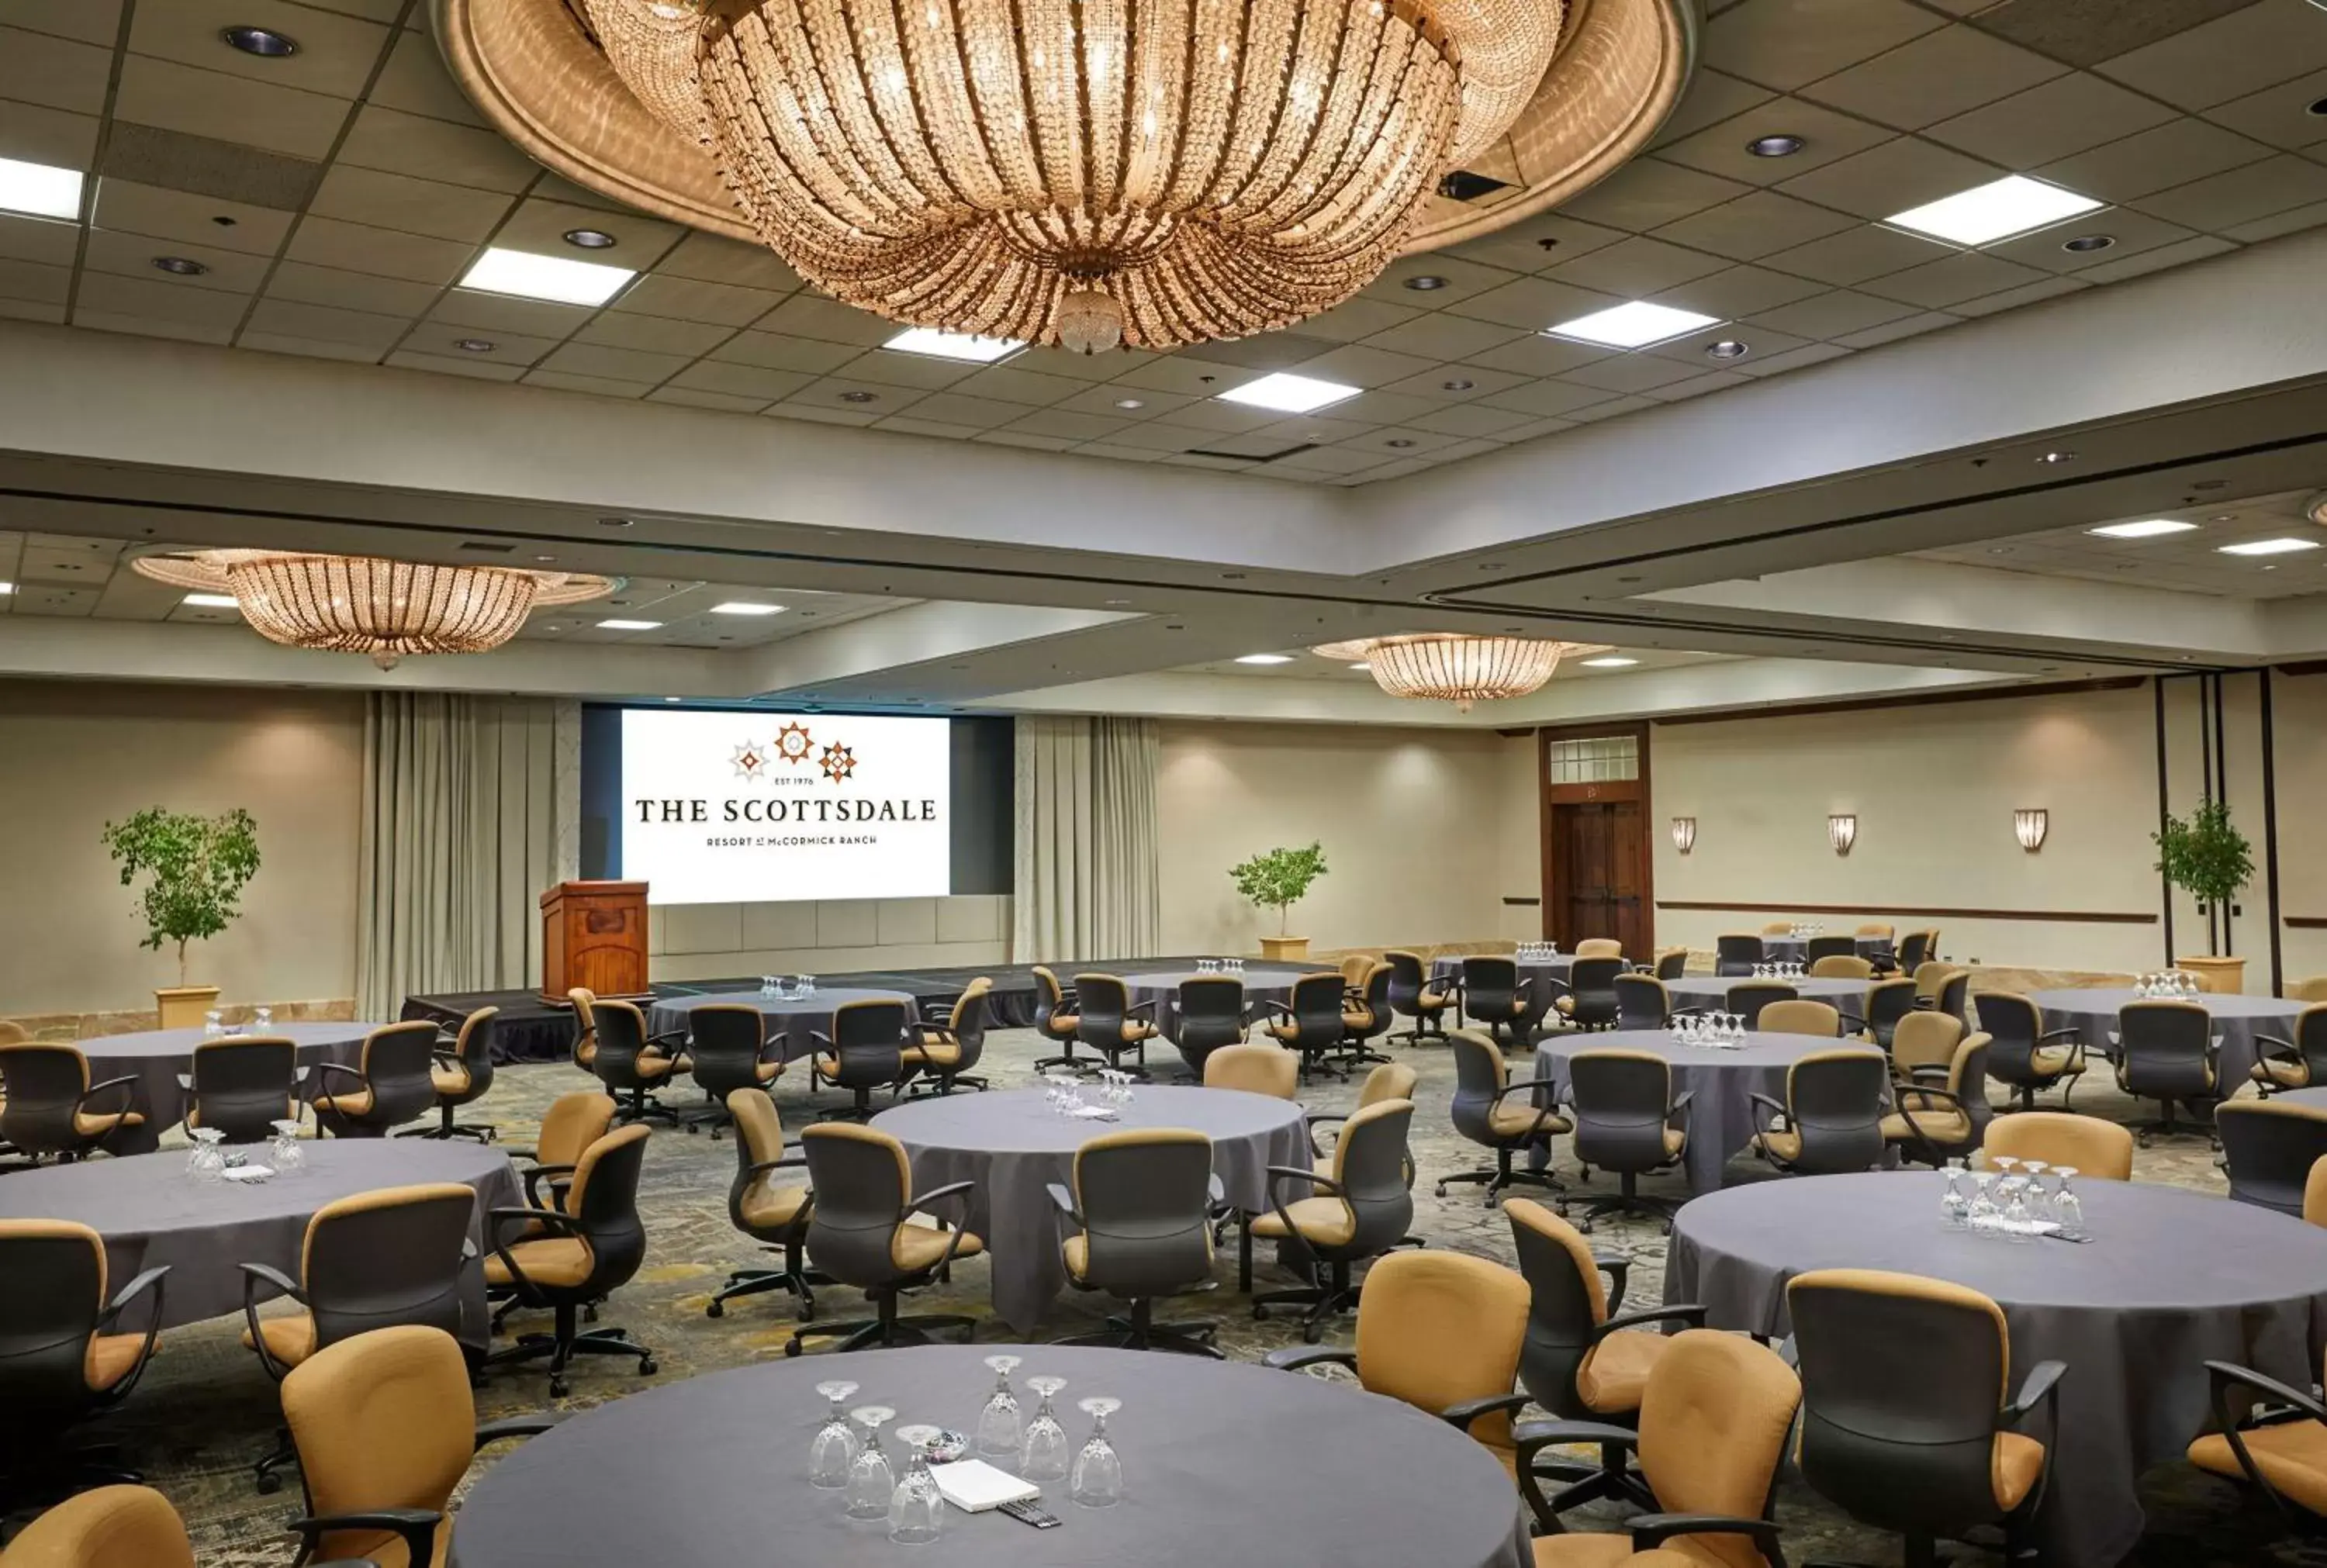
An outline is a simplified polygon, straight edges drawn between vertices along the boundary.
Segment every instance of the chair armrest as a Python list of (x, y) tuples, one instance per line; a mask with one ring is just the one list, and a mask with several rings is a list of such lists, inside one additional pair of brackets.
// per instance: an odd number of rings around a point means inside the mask
[[(1515, 1002), (1522, 1002), (1527, 999), (1534, 976), (1520, 976), (1515, 982), (1512, 994)], [(1549, 982), (1557, 985), (1556, 981)]]
[(1593, 1261), (1597, 1269), (1609, 1276), (1612, 1284), (1606, 1298), (1606, 1311), (1614, 1312), (1619, 1309), (1628, 1288), (1630, 1269), (1633, 1261), (1631, 1256), (1609, 1254), (1594, 1254)]
[(110, 1089), (120, 1088), (124, 1090), (120, 1114), (126, 1114), (135, 1108), (136, 1075), (125, 1075), (90, 1086), (79, 1097), (76, 1105), (77, 1111), (86, 1106), (99, 1095)]
[(246, 1302), (253, 1302), (256, 1284), (262, 1282), (272, 1286), (279, 1293), (304, 1305), (308, 1302), (302, 1287), (280, 1271), (268, 1265), (245, 1262), (238, 1265), (246, 1277), (244, 1283)]
[(543, 1177), (569, 1176), (579, 1167), (572, 1164), (546, 1164), (534, 1166), (522, 1172), (527, 1199), (529, 1204), (537, 1208), (548, 1207), (542, 1202), (537, 1187)]
[(325, 1533), (351, 1530), (388, 1530), (402, 1537), (410, 1563), (428, 1563), (434, 1553), (434, 1535), (444, 1517), (436, 1510), (402, 1507), (295, 1518), (287, 1522), (286, 1528), (301, 1535), (311, 1552)]
[(2238, 1412), (2229, 1407), (2229, 1395), (2233, 1389), (2246, 1388), (2283, 1404), (2313, 1420), (2327, 1423), (2327, 1406), (2310, 1395), (2251, 1368), (2223, 1361), (2210, 1360), (2205, 1363), (2211, 1382), (2216, 1424), (2227, 1434), (2238, 1430)]
[(1263, 1364), (1274, 1369), (1292, 1371), (1323, 1364), (1338, 1365), (1355, 1372), (1357, 1365), (1355, 1350), (1351, 1348), (1326, 1346), (1298, 1346), (1270, 1350), (1263, 1358)]
[(431, 1052), (433, 1063), (451, 1068), (463, 1066), (462, 1058), (453, 1050), (436, 1050)]
[(1915, 1087), (1925, 1087), (1926, 1079), (1943, 1084), (1947, 1079), (1949, 1069), (1946, 1067), (1934, 1064), (1910, 1069), (1908, 1076)]
[(664, 1031), (648, 1036), (645, 1043), (650, 1046), (662, 1046), (675, 1042), (683, 1048), (689, 1037), (689, 1030), (685, 1028)]
[(1460, 1402), (1440, 1411), (1441, 1419), (1466, 1433), (1473, 1423), (1482, 1417), (1498, 1412), (1513, 1414), (1531, 1403), (1531, 1396), (1523, 1391), (1499, 1396), (1486, 1396)]
[(322, 1074), (340, 1074), (354, 1079), (360, 1085), (365, 1081), (363, 1075), (358, 1069), (342, 1063), (324, 1061), (314, 1064)]
[(1052, 1182), (1047, 1184), (1045, 1189), (1052, 1203), (1059, 1212), (1079, 1227), (1085, 1224), (1084, 1217), (1075, 1208), (1072, 1197), (1067, 1187), (1061, 1183)]
[(1321, 1127), (1328, 1125), (1344, 1123), (1349, 1119), (1348, 1114), (1308, 1112), (1304, 1117), (1312, 1154), (1322, 1158), (1327, 1151), (1319, 1141), (1318, 1134)]
[(827, 1051), (832, 1050), (833, 1042), (830, 1037), (819, 1031), (810, 1031), (809, 1038), (814, 1044)]
[(1773, 1114), (1775, 1119), (1771, 1125), (1771, 1131), (1789, 1124), (1790, 1119), (1789, 1108), (1771, 1097), (1758, 1091), (1749, 1092), (1749, 1099), (1754, 1105), (1766, 1107)]
[(170, 1265), (164, 1265), (145, 1270), (119, 1290), (105, 1310), (104, 1321), (108, 1321), (115, 1319), (136, 1299), (149, 1290), (153, 1291), (157, 1321), (164, 1293), (163, 1281), (170, 1271)]
[(502, 1233), (504, 1225), (512, 1220), (536, 1220), (559, 1236), (576, 1237), (582, 1235), (576, 1219), (560, 1211), (540, 1208), (492, 1208), (487, 1217), (492, 1249), (500, 1259), (518, 1297), (532, 1307), (547, 1305), (512, 1255), (508, 1241)]
[(1288, 1004), (1264, 998), (1256, 1000), (1252, 1006), (1255, 1017), (1270, 1014), (1278, 1015), (1290, 1022), (1295, 1015)]
[(1225, 1205), (1226, 1199), (1224, 1183), (1218, 1172), (1212, 1172), (1208, 1177), (1208, 1197), (1215, 1208)]
[(1341, 1196), (1345, 1191), (1341, 1184), (1310, 1169), (1270, 1165), (1265, 1168), (1267, 1178), (1267, 1195), (1270, 1207), (1284, 1227), (1288, 1237), (1298, 1238), (1300, 1232), (1290, 1218), (1282, 1191), (1282, 1183), (1288, 1180), (1306, 1182), (1325, 1195)]
[(1635, 1430), (1605, 1423), (1571, 1420), (1548, 1420), (1516, 1423), (1512, 1434), (1515, 1470), (1522, 1497), (1544, 1535), (1565, 1534), (1565, 1528), (1549, 1501), (1545, 1498), (1534, 1470), (1536, 1457), (1547, 1447), (1589, 1443), (1601, 1445), (1606, 1454), (1621, 1449), (1637, 1451), (1640, 1437)]
[(2004, 1411), (2007, 1424), (2016, 1425), (2042, 1406), (2057, 1407), (2058, 1384), (2068, 1369), (2066, 1363), (2057, 1359), (2048, 1359), (2036, 1364), (2023, 1381), (2017, 1396)]
[(1127, 1018), (1152, 1013), (1157, 1004), (1156, 999), (1151, 998), (1147, 1000), (1130, 1003), (1126, 1007), (1124, 1016)]
[[(1909, 1106), (1903, 1102), (1903, 1096), (1916, 1096), (1930, 1100), (1945, 1101), (1947, 1107), (1962, 1108), (1962, 1099), (1954, 1092), (1921, 1085), (1900, 1086), (1899, 1094), (1902, 1097), (1898, 1106), (1901, 1114), (1911, 1116)], [(1920, 1107), (1927, 1111), (1935, 1108), (1927, 1104)]]
[(933, 1203), (953, 1199), (960, 1199), (960, 1213), (948, 1232), (949, 1243), (945, 1253), (930, 1273), (942, 1276), (954, 1260), (966, 1230), (969, 1195), (977, 1187), (977, 1181), (964, 1180), (911, 1197), (911, 1211), (924, 1211)]
[(547, 1417), (528, 1416), (500, 1418), (481, 1423), (476, 1428), (472, 1451), (480, 1451), (489, 1443), (503, 1440), (536, 1435), (550, 1431), (561, 1423), (563, 1416), (552, 1415)]
[(174, 1075), (178, 1086), (181, 1089), (191, 1093), (193, 1087), (192, 1073), (188, 1072)]
[(1613, 1332), (1660, 1321), (1684, 1322), (1692, 1327), (1705, 1327), (1708, 1310), (1706, 1305), (1678, 1302), (1606, 1319), (1593, 1330), (1591, 1337), (1593, 1343)]
[(753, 1178), (780, 1169), (807, 1169), (808, 1162), (805, 1154), (788, 1154), (776, 1160), (754, 1163), (747, 1173)]
[(1864, 1032), (1868, 1027), (1867, 1019), (1837, 1008), (1838, 1018), (1842, 1034), (1846, 1035)]
[(1635, 1553), (1651, 1551), (1673, 1536), (1705, 1534), (1743, 1535), (1750, 1536), (1762, 1554), (1774, 1559), (1780, 1544), (1780, 1528), (1771, 1520), (1706, 1514), (1643, 1514), (1625, 1520)]
[(1677, 1118), (1687, 1121), (1696, 1091), (1693, 1087), (1681, 1091), (1672, 1101), (1668, 1112), (1668, 1121)]
[(279, 1383), (291, 1368), (277, 1362), (263, 1333), (257, 1310), (258, 1302), (257, 1287), (263, 1282), (304, 1307), (310, 1303), (300, 1287), (281, 1272), (265, 1264), (242, 1263), (244, 1314), (252, 1345), (269, 1377)]

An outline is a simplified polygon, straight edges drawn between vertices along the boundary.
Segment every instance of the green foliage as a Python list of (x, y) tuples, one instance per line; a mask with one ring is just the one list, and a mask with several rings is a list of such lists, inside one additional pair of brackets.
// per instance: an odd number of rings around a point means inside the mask
[(2168, 816), (2160, 830), (2151, 835), (2161, 855), (2156, 866), (2168, 882), (2208, 905), (2228, 904), (2250, 881), (2255, 871), (2249, 841), (2233, 826), (2226, 803), (2208, 798), (2185, 819)]
[(1327, 868), (1321, 844), (1315, 843), (1300, 849), (1280, 847), (1257, 855), (1230, 868), (1229, 873), (1240, 895), (1259, 907), (1277, 909), (1280, 916), (1280, 936), (1285, 931), (1290, 904), (1302, 899), (1316, 879), (1326, 873)]
[(120, 823), (107, 823), (102, 840), (120, 867), (120, 883), (127, 887), (145, 877), (137, 908), (149, 930), (140, 946), (159, 950), (165, 943), (176, 943), (181, 986), (186, 983), (186, 943), (219, 935), (239, 912), (238, 897), (261, 863), (253, 817), (239, 807), (211, 818), (149, 807)]

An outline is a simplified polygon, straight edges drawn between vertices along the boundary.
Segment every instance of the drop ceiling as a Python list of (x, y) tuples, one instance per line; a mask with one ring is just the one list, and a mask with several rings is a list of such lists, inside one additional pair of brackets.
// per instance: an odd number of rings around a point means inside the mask
[[(1304, 649), (1283, 650), (1293, 657), (1283, 665), (1244, 665), (1231, 658), (1179, 667), (1173, 673), (1341, 681), (1360, 686), (1371, 685), (1369, 673), (1341, 660), (1323, 658)], [(1553, 679), (1557, 680), (1584, 679), (1705, 663), (1730, 657), (1719, 654), (1631, 647), (1613, 647), (1591, 658), (1622, 657), (1631, 662), (1617, 667), (1592, 667), (1581, 658), (1564, 658)]]
[[(2172, 510), (2143, 513), (2140, 518), (2096, 518), (2092, 524), (1916, 553), (1920, 557), (2033, 574), (2125, 583), (2138, 587), (2238, 599), (2283, 599), (2327, 593), (2327, 529), (2308, 518), (2305, 506), (2322, 492), (2304, 489), (2238, 499), (2215, 500)], [(2119, 538), (2094, 535), (2090, 527), (2154, 518), (2194, 524), (2191, 529), (2143, 538)], [(2241, 556), (2221, 554), (2224, 546), (2280, 538), (2308, 539), (2314, 548), (2275, 556)]]
[[(1126, 353), (1089, 360), (1036, 349), (987, 369), (882, 350), (893, 327), (817, 294), (771, 255), (625, 212), (542, 171), (482, 125), (448, 79), (412, 0), (14, 0), (0, 28), (0, 155), (95, 172), (87, 224), (0, 217), (0, 315), (636, 399), (1341, 485), (1397, 477), (1547, 434), (1789, 373), (1964, 321), (2217, 255), (2326, 221), (2327, 15), (2304, 0), (2171, 0), (2073, 8), (2042, 0), (1740, 0), (1709, 6), (1696, 79), (1652, 153), (1558, 210), (1449, 253), (1407, 258), (1356, 299), (1290, 331), (1161, 356)], [(1881, 226), (1884, 216), (2017, 171), (2112, 204), (2061, 228), (1967, 252)], [(643, 275), (600, 311), (475, 294), (453, 285), (488, 244), (620, 264)], [(1635, 297), (1704, 313), (1722, 324), (1658, 347), (1616, 353), (1542, 336), (1546, 326)], [(1290, 418), (1218, 401), (1218, 394), (1280, 369), (1363, 388), (1315, 416)], [(220, 28), (255, 23), (296, 37), (297, 56), (261, 61), (225, 47)], [(1745, 144), (1771, 134), (1805, 138), (1792, 157), (1753, 158)], [(581, 252), (561, 238), (584, 227), (613, 236), (612, 249)], [(191, 278), (155, 270), (157, 255), (207, 266)], [(1717, 340), (1745, 342), (1743, 359), (1708, 358)], [(2101, 234), (2107, 248), (2070, 253), (2066, 239)]]

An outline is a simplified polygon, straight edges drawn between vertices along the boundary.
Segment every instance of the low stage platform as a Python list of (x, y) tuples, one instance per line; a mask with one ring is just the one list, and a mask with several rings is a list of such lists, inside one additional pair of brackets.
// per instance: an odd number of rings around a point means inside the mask
[[(531, 989), (411, 995), (406, 999), (400, 1016), (407, 1020), (427, 1020), (453, 1028), (472, 1011), (486, 1006), (500, 1007), (495, 1046), (496, 1060), (519, 1062), (559, 1059), (570, 1054), (575, 1029), (571, 1008), (546, 1003)], [(992, 978), (988, 1017), (993, 1027), (1026, 1027), (1033, 1021), (1035, 985), (1031, 966), (1003, 965), (975, 967), (883, 970), (816, 975), (818, 986), (895, 990), (913, 995), (919, 1007), (949, 1006), (971, 980), (982, 975)], [(1200, 956), (1162, 956), (1077, 962), (1051, 966), (1070, 985), (1073, 972), (1135, 973), (1146, 970), (1192, 968)], [(759, 975), (724, 978), (658, 983), (651, 987), (658, 997), (758, 991)]]

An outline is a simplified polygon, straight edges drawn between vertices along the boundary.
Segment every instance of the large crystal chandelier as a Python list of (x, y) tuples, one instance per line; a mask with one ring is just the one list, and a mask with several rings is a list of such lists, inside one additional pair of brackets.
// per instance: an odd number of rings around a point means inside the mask
[(581, 602), (612, 592), (612, 581), (595, 575), (256, 549), (214, 549), (136, 557), (133, 564), (140, 574), (175, 586), (230, 596), (249, 625), (271, 640), (293, 647), (367, 654), (384, 670), (407, 655), (483, 652), (504, 644), (519, 630), (533, 608)]
[(708, 151), (739, 209), (766, 244), (836, 297), (901, 322), (1096, 351), (1124, 342), (1149, 350), (1246, 335), (1323, 312), (1373, 280), (1397, 253), (1444, 173), (1502, 136), (1541, 83), (1560, 38), (1562, 0), (574, 0), (622, 82), (652, 115)]
[(1430, 632), (1396, 635), (1323, 645), (1313, 650), (1322, 657), (1365, 663), (1379, 689), (1397, 697), (1449, 701), (1461, 712), (1468, 712), (1476, 701), (1521, 697), (1537, 690), (1549, 680), (1565, 656), (1604, 651), (1604, 647), (1508, 636)]

